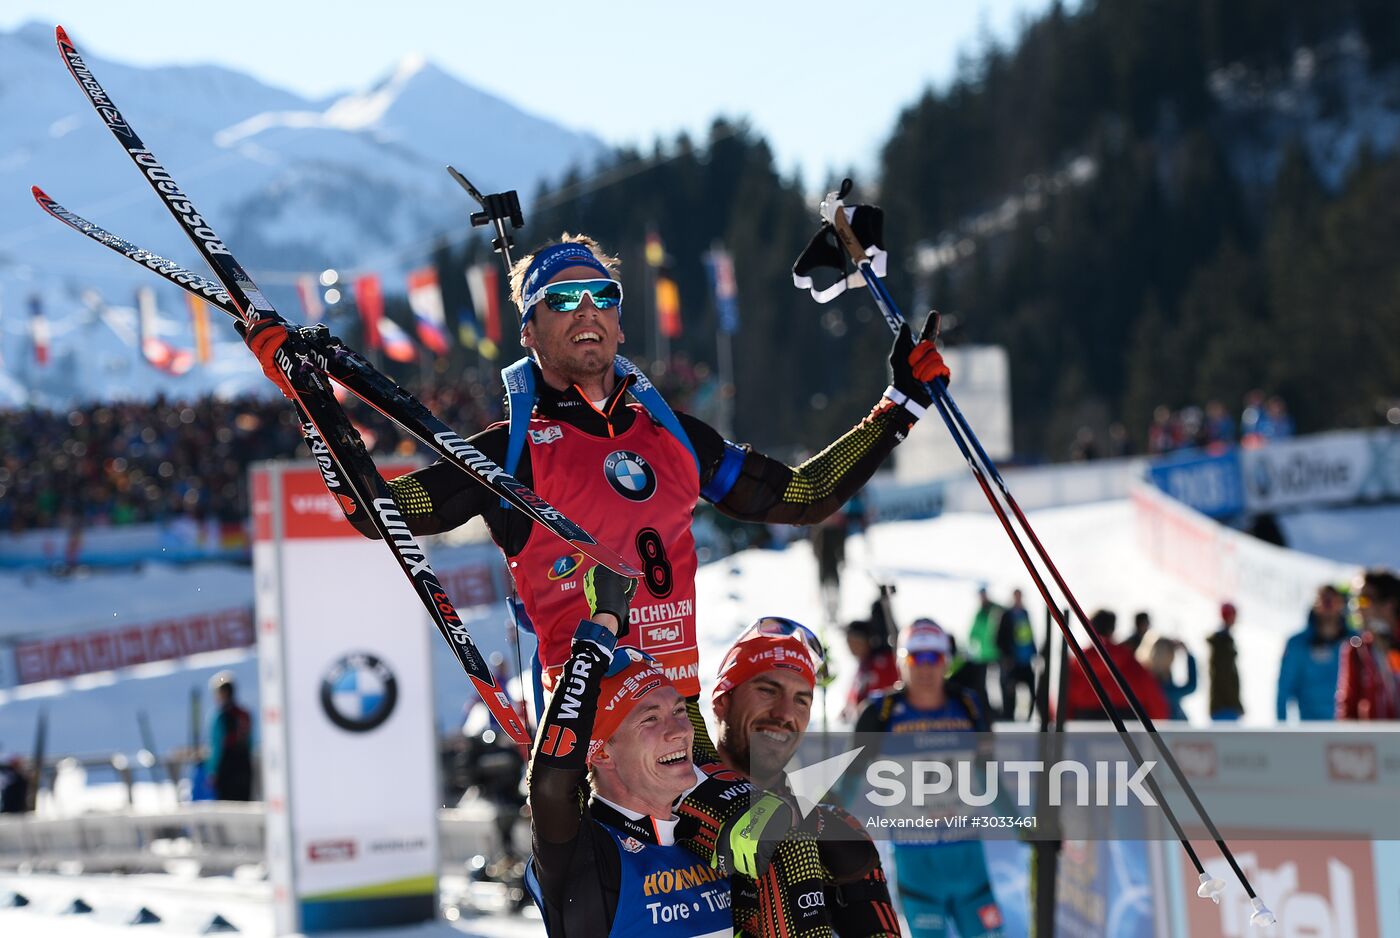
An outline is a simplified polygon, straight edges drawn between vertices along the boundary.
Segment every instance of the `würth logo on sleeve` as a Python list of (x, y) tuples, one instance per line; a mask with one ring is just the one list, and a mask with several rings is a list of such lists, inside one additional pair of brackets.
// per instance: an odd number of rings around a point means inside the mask
[(577, 741), (577, 736), (572, 729), (551, 724), (547, 729), (540, 748), (544, 754), (560, 758), (565, 757), (574, 751)]

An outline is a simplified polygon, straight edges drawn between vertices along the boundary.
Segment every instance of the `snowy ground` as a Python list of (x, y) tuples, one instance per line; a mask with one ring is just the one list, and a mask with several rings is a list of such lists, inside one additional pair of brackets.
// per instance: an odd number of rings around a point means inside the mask
[[(864, 618), (875, 595), (874, 576), (895, 581), (899, 589), (893, 600), (896, 618), (904, 623), (917, 616), (932, 616), (964, 641), (975, 607), (977, 586), (986, 584), (995, 599), (1005, 599), (1013, 587), (1021, 587), (1038, 622), (1043, 616), (1029, 580), (995, 518), (987, 514), (951, 514), (930, 521), (886, 524), (850, 541), (839, 619)], [(1031, 520), (1085, 609), (1113, 608), (1124, 630), (1136, 610), (1149, 610), (1159, 630), (1183, 640), (1205, 664), (1204, 638), (1217, 626), (1215, 602), (1157, 568), (1137, 547), (1131, 504), (1125, 501), (1035, 512)], [(28, 910), (0, 909), (0, 935), (94, 938), (131, 934), (121, 921), (141, 905), (167, 904), (166, 924), (141, 929), (152, 935), (194, 934), (215, 905), (232, 910), (245, 934), (270, 934), (265, 884), (225, 881), (176, 881), (171, 877), (128, 877), (117, 881), (30, 876), (22, 879), (27, 890), (45, 896)], [(803, 541), (783, 551), (750, 551), (702, 568), (698, 576), (702, 676), (712, 676), (728, 643), (739, 629), (761, 615), (778, 614), (819, 625), (822, 618), (812, 551)], [(1242, 600), (1237, 631), (1247, 723), (1272, 724), (1275, 680), (1283, 642), (1300, 627), (1306, 611), (1267, 613)], [(154, 707), (171, 692), (152, 680), (136, 680), (48, 698), (53, 719), (80, 720), (101, 709)], [(1317, 540), (1347, 541), (1364, 546), (1367, 561), (1400, 562), (1400, 549), (1386, 510), (1352, 515), (1349, 536), (1338, 537), (1335, 520), (1309, 522)], [(538, 921), (503, 915), (464, 918), (438, 927), (381, 932), (387, 938), (469, 934), (492, 938), (543, 934)], [(839, 631), (828, 630), (838, 674), (828, 698), (828, 717), (837, 726), (852, 671)], [(79, 893), (103, 899), (100, 917), (55, 914)], [(1205, 693), (1188, 698), (1184, 706), (1192, 722), (1204, 722)], [(0, 897), (19, 880), (0, 877)]]
[[(985, 584), (994, 600), (1005, 602), (1013, 588), (1022, 588), (1038, 629), (1043, 628), (1044, 607), (1000, 525), (991, 514), (951, 514), (929, 521), (884, 524), (850, 542), (839, 617), (843, 621), (866, 616), (876, 595), (873, 578), (891, 579), (898, 585), (892, 607), (901, 623), (923, 615), (933, 618), (964, 642), (977, 605), (976, 588)], [(1217, 603), (1155, 566), (1138, 548), (1130, 502), (1119, 501), (1030, 513), (1036, 531), (1086, 612), (1105, 607), (1118, 613), (1119, 628), (1125, 635), (1137, 610), (1148, 610), (1158, 631), (1183, 640), (1205, 669), (1205, 638), (1219, 626)], [(712, 676), (733, 632), (762, 614), (779, 614), (817, 625), (824, 616), (816, 592), (816, 563), (807, 543), (798, 543), (781, 552), (751, 551), (701, 569), (698, 577), (702, 638), (701, 676)], [(1272, 725), (1278, 664), (1286, 638), (1301, 628), (1307, 609), (1288, 616), (1253, 609), (1241, 599), (1237, 635), (1247, 724)], [(838, 629), (829, 635), (838, 650), (838, 680), (829, 693), (831, 718), (837, 719), (851, 673)], [(1184, 706), (1192, 722), (1206, 721), (1204, 691), (1186, 699)], [(1385, 539), (1392, 565), (1400, 561), (1400, 549), (1393, 536)]]

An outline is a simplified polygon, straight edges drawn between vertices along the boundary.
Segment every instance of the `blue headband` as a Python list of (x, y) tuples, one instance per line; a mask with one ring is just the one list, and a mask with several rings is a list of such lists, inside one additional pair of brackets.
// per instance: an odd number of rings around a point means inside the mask
[[(523, 279), (519, 301), (523, 307), (525, 301), (540, 285), (548, 282), (557, 271), (570, 267), (587, 267), (596, 270), (602, 277), (610, 279), (614, 276), (593, 254), (585, 245), (567, 242), (549, 246), (540, 250), (532, 260)], [(521, 331), (533, 315), (533, 308), (522, 309)]]

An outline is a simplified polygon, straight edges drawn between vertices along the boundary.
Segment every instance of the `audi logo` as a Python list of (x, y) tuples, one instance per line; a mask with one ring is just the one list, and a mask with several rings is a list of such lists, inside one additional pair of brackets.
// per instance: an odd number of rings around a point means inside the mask
[(814, 891), (800, 895), (797, 901), (797, 905), (800, 910), (811, 910), (819, 908), (824, 908), (825, 904), (824, 895), (823, 891)]

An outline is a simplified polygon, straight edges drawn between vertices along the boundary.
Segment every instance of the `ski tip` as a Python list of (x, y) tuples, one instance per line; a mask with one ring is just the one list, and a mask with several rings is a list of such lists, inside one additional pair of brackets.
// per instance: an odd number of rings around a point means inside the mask
[(34, 184), (31, 188), (31, 192), (34, 198), (38, 201), (51, 201), (41, 188)]
[(60, 25), (55, 25), (55, 40), (61, 44), (72, 45), (71, 41), (64, 27)]

